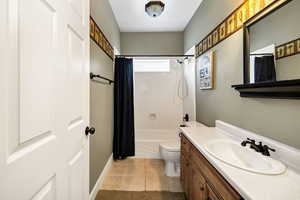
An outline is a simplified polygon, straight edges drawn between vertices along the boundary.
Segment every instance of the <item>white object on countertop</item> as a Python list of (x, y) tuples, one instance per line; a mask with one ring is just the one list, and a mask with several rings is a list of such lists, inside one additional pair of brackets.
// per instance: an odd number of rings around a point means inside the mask
[(223, 140), (215, 140), (204, 145), (206, 151), (218, 159), (230, 165), (250, 172), (269, 175), (278, 175), (284, 173), (287, 167), (279, 161), (267, 156), (262, 155), (261, 153), (257, 153), (255, 150), (251, 149), (247, 146), (245, 147), (241, 146), (241, 143), (232, 140), (228, 140), (221, 139)]
[(254, 133), (238, 127), (232, 125), (222, 121), (217, 120), (216, 123), (216, 128), (221, 132), (235, 140), (240, 141), (246, 140), (248, 138), (254, 139), (258, 142), (260, 141), (272, 148), (276, 149), (276, 152), (270, 152), (272, 158), (279, 160), (287, 164), (287, 165), (300, 172), (300, 150), (295, 148), (279, 142), (270, 138), (258, 135)]

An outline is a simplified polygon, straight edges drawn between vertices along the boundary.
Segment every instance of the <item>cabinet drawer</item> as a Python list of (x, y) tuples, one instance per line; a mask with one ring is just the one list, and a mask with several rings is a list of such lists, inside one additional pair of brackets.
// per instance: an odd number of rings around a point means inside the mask
[(190, 183), (189, 200), (207, 200), (207, 196), (206, 181), (198, 167), (194, 165), (194, 163), (191, 164), (191, 168)]
[(181, 158), (181, 173), (180, 178), (183, 189), (184, 192), (186, 196), (188, 196), (189, 190), (189, 175), (190, 177), (189, 173), (190, 169), (189, 171), (189, 161), (187, 159), (183, 158)]
[(207, 200), (223, 200), (221, 199), (217, 196), (217, 195), (211, 188), (208, 184), (207, 186)]
[(202, 172), (207, 180), (210, 184), (213, 189), (215, 189), (222, 198), (222, 199), (227, 200), (240, 200), (241, 198), (240, 196), (227, 182), (217, 171), (195, 147), (193, 146), (191, 149), (191, 159), (193, 163), (197, 164), (198, 167)]

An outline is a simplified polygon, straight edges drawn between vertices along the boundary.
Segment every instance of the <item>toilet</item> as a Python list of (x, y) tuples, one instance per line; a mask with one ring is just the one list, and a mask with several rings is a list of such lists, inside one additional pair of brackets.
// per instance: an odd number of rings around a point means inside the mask
[(180, 142), (178, 141), (175, 141), (171, 142), (167, 142), (160, 144), (159, 148), (160, 154), (162, 158), (165, 162), (165, 172), (166, 176), (173, 177), (179, 177), (180, 175)]

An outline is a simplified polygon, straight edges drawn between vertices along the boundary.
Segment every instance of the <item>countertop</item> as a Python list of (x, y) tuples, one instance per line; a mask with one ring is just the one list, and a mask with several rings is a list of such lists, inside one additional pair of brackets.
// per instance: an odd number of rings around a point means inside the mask
[(209, 154), (204, 148), (204, 144), (213, 140), (220, 139), (224, 139), (235, 140), (222, 132), (224, 131), (217, 128), (211, 128), (204, 125), (196, 122), (188, 123), (188, 127), (184, 127), (180, 128), (183, 133), (190, 141), (206, 158), (218, 171), (232, 186), (245, 200), (300, 200), (300, 174), (288, 166), (287, 170), (283, 174), (279, 175), (267, 175), (257, 174), (239, 169), (226, 164)]

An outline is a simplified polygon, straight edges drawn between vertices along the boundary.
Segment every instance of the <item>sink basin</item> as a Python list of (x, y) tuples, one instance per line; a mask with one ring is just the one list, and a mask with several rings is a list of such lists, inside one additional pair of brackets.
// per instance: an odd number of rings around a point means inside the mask
[(237, 168), (251, 172), (260, 174), (273, 175), (277, 175), (281, 174), (286, 171), (286, 166), (281, 162), (270, 157), (264, 156), (254, 150), (249, 148), (249, 146), (243, 147), (237, 142), (230, 140), (215, 140), (206, 144), (204, 147), (207, 152), (216, 158), (227, 164)]

